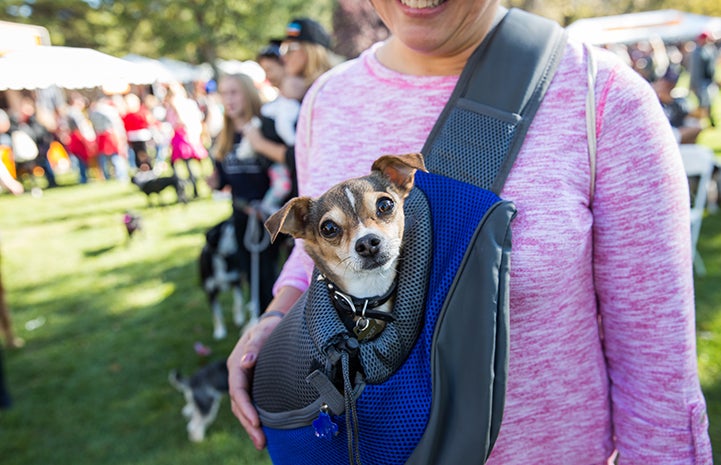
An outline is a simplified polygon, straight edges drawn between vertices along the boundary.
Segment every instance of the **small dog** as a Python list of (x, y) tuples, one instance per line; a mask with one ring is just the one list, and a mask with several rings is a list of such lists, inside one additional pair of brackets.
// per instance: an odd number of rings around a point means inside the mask
[(216, 340), (225, 338), (227, 334), (222, 308), (219, 299), (219, 294), (230, 288), (233, 293), (233, 305), (232, 310), (234, 322), (238, 327), (243, 326), (246, 321), (242, 288), (243, 277), (239, 265), (238, 247), (232, 218), (220, 223), (206, 232), (206, 242), (200, 254), (199, 265), (201, 284), (205, 292), (211, 307), (214, 330), (212, 335)]
[[(154, 194), (159, 198), (159, 193), (169, 187), (173, 187), (175, 189), (179, 203), (187, 204), (188, 200), (185, 191), (185, 186), (184, 182), (174, 174), (170, 176), (160, 176), (153, 171), (139, 171), (132, 177), (132, 181), (147, 197), (149, 207), (152, 203), (151, 198)], [(160, 204), (159, 199), (158, 204)]]
[(178, 370), (171, 371), (169, 375), (169, 383), (184, 395), (186, 403), (182, 410), (183, 416), (188, 420), (187, 427), (189, 439), (194, 442), (200, 442), (204, 440), (206, 431), (215, 419), (223, 396), (228, 393), (228, 372), (225, 360), (218, 360), (200, 369), (189, 378), (182, 376)]
[(134, 234), (142, 230), (142, 219), (139, 214), (128, 211), (126, 211), (123, 217), (123, 222), (125, 226), (127, 234), (128, 240), (132, 238)]
[(396, 265), (400, 252), (404, 229), (403, 203), (413, 187), (416, 169), (425, 171), (422, 154), (417, 153), (402, 155), (384, 155), (373, 163), (371, 174), (337, 184), (318, 198), (300, 197), (292, 199), (268, 219), (265, 224), (273, 240), (282, 232), (304, 240), (305, 249), (314, 262), (330, 291), (334, 304), (345, 324), (361, 340), (376, 337), (393, 318), (390, 314), (396, 283)]

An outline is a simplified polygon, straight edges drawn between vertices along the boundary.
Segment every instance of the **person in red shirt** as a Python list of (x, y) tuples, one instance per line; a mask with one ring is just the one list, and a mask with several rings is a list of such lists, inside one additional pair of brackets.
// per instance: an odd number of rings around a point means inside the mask
[(132, 93), (125, 95), (126, 113), (121, 117), (126, 131), (128, 142), (135, 156), (135, 163), (137, 168), (141, 170), (148, 170), (152, 169), (152, 162), (148, 150), (148, 143), (152, 138), (152, 134), (150, 130), (150, 121), (151, 115), (142, 104), (138, 96)]
[(97, 151), (95, 141), (91, 141), (83, 135), (74, 119), (68, 118), (68, 127), (69, 133), (63, 142), (67, 150), (77, 161), (81, 185), (87, 183), (88, 179), (87, 174), (91, 159), (97, 155)]

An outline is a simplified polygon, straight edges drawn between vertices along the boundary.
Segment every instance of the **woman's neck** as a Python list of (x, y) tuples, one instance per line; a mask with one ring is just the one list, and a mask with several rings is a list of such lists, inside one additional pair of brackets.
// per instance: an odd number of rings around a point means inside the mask
[(472, 51), (471, 49), (467, 54), (444, 57), (436, 56), (429, 56), (404, 47), (400, 42), (391, 38), (376, 50), (376, 55), (379, 62), (388, 68), (403, 74), (422, 76), (430, 76), (459, 75)]
[(476, 26), (476, 32), (453, 45), (448, 45), (447, 50), (438, 49), (428, 53), (410, 48), (394, 35), (389, 38), (376, 50), (376, 56), (380, 63), (390, 69), (405, 74), (423, 76), (442, 76), (459, 75), (463, 69), (468, 59), (485, 37), (493, 24), (492, 19)]

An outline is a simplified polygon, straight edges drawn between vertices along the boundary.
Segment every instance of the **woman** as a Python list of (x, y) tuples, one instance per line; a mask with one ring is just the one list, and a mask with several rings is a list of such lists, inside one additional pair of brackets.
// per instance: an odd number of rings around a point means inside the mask
[[(513, 241), (510, 300), (510, 347), (508, 381), (503, 425), (487, 464), (606, 464), (618, 453), (619, 463), (712, 463), (704, 402), (697, 376), (687, 182), (673, 136), (650, 86), (608, 52), (593, 51), (598, 67), (596, 79), (597, 162), (595, 196), (591, 207), (590, 172), (585, 123), (587, 64), (582, 44), (569, 42), (545, 97), (531, 125), (500, 197), (514, 201), (519, 213), (512, 224)], [(296, 150), (300, 194), (315, 196), (341, 179), (364, 174), (380, 154), (420, 151), (470, 54), (488, 34), (500, 9), (498, 0), (370, 0), (393, 35), (338, 70), (309, 92), (301, 111)], [(259, 349), (285, 313), (308, 285), (310, 261), (298, 246), (283, 268), (267, 317), (245, 332), (228, 360), (230, 392), (235, 413), (258, 449), (266, 443), (248, 392), (249, 380)]]
[[(283, 63), (283, 77), (273, 73), (273, 77), (281, 91), (281, 98), (301, 100), (309, 87), (319, 76), (332, 67), (332, 54), (329, 49), (331, 42), (330, 37), (321, 25), (315, 21), (308, 18), (298, 18), (288, 24), (286, 38), (282, 43), (279, 50)], [(295, 195), (297, 191), (295, 169), (294, 144), (287, 141), (294, 141), (294, 137), (281, 137), (284, 131), (276, 129), (276, 120), (281, 121), (289, 119), (295, 120), (296, 115), (286, 115), (270, 117), (269, 122), (272, 126), (265, 131), (272, 135), (264, 138), (260, 131), (248, 128), (246, 135), (256, 151), (260, 152), (273, 161), (285, 164), (289, 171), (292, 184), (291, 195)]]
[[(241, 269), (250, 273), (250, 254), (244, 246), (243, 239), (249, 222), (248, 207), (259, 207), (270, 186), (270, 179), (268, 173), (271, 162), (253, 150), (245, 137), (244, 132), (247, 127), (258, 126), (261, 106), (260, 98), (251, 78), (244, 74), (226, 75), (220, 79), (218, 88), (224, 109), (224, 119), (223, 128), (217, 138), (214, 153), (215, 171), (209, 182), (212, 188), (221, 189), (229, 185), (233, 202), (233, 216), (240, 257)], [(260, 309), (265, 308), (272, 298), (272, 285), (277, 276), (278, 245), (271, 245), (260, 254)], [(260, 221), (257, 217), (253, 221)]]

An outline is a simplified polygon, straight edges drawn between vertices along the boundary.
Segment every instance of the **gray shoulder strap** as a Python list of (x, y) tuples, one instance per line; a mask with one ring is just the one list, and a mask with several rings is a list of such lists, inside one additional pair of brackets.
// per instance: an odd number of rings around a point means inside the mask
[[(442, 316), (434, 329), (432, 372), (433, 395), (431, 410), (423, 436), (405, 465), (485, 463), (501, 428), (507, 378), (509, 333), (508, 322), (510, 239), (510, 224), (516, 208), (504, 200), (487, 218), (488, 227), (478, 229), (454, 282), (454, 289), (443, 304)], [(517, 10), (511, 10), (501, 18), (497, 25), (470, 58), (448, 103), (435, 126), (423, 150), (429, 171), (460, 180), (499, 194), (532, 120), (550, 83), (564, 50), (566, 39), (565, 31), (551, 21)], [(495, 293), (489, 288), (487, 294), (497, 299), (496, 306), (479, 302), (478, 287), (495, 281), (498, 288)]]
[(553, 21), (516, 9), (502, 10), (500, 20), (470, 57), (448, 102), (430, 134), (422, 151), (430, 171), (456, 178), (499, 193), (510, 170), (532, 120), (549, 85), (562, 56), (566, 41), (566, 31)]

